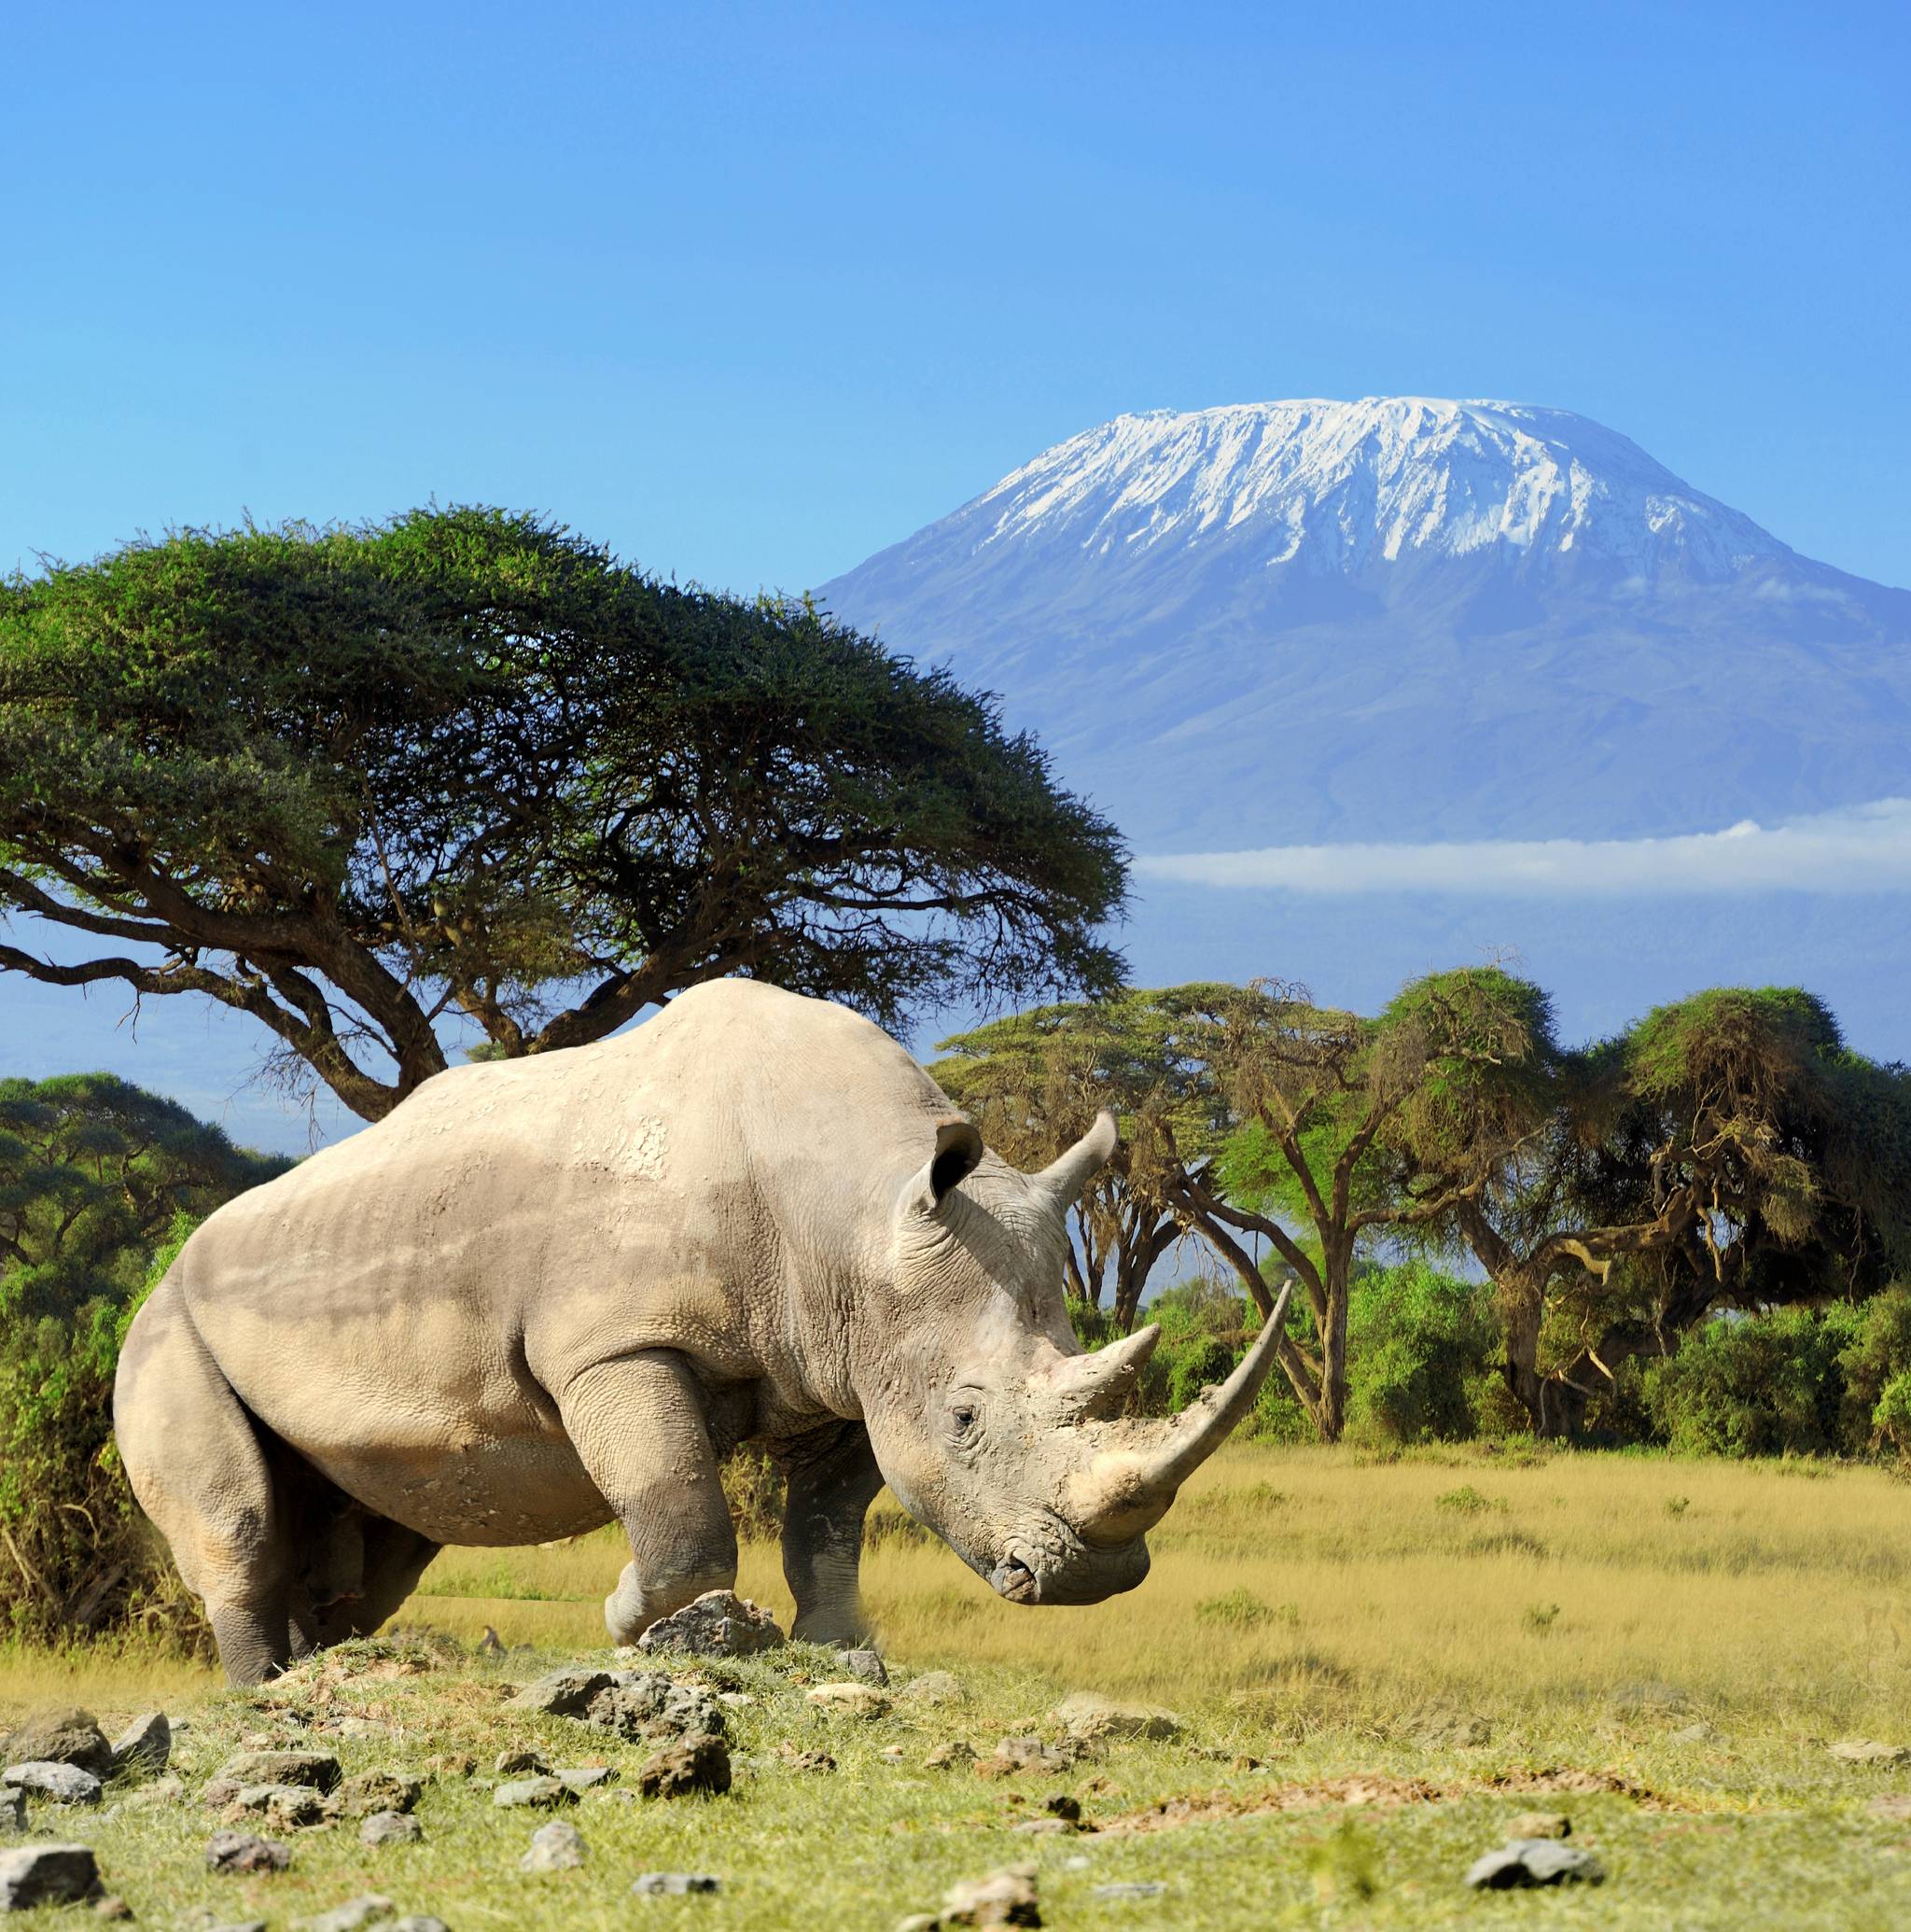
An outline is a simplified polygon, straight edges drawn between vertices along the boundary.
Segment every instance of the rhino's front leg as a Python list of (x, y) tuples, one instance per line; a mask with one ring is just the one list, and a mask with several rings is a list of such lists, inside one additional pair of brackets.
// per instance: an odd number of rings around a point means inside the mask
[(709, 1434), (703, 1391), (682, 1355), (652, 1350), (601, 1365), (576, 1378), (559, 1400), (562, 1421), (590, 1476), (625, 1530), (633, 1558), (605, 1605), (607, 1625), (614, 1643), (633, 1643), (645, 1628), (709, 1589), (734, 1588), (737, 1545)]
[(798, 1439), (781, 1451), (788, 1490), (782, 1541), (783, 1569), (796, 1603), (792, 1636), (815, 1643), (852, 1645), (864, 1641), (869, 1631), (858, 1590), (859, 1559), (866, 1512), (884, 1482), (861, 1422), (844, 1422)]

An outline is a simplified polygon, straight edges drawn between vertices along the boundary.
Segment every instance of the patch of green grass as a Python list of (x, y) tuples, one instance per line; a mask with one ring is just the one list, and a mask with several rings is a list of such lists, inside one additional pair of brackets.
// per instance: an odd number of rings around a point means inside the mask
[[(730, 1797), (660, 1804), (593, 1794), (571, 1813), (590, 1847), (583, 1870), (530, 1878), (516, 1869), (537, 1817), (495, 1810), (473, 1780), (440, 1773), (421, 1800), (422, 1845), (366, 1851), (348, 1826), (292, 1835), (294, 1869), (275, 1879), (216, 1880), (202, 1869), (212, 1818), (189, 1804), (36, 1818), (97, 1846), (105, 1880), (158, 1932), (202, 1905), (281, 1925), (371, 1889), (467, 1932), (665, 1925), (889, 1929), (903, 1912), (934, 1910), (948, 1883), (1024, 1858), (1037, 1863), (1044, 1919), (1066, 1928), (1462, 1927), (1875, 1927), (1911, 1923), (1908, 1827), (1868, 1808), (1879, 1794), (1911, 1790), (1911, 1771), (1846, 1765), (1824, 1748), (1842, 1734), (1911, 1743), (1911, 1616), (1904, 1585), (1911, 1491), (1873, 1470), (1841, 1469), (1801, 1486), (1778, 1465), (1681, 1463), (1676, 1480), (1692, 1509), (1668, 1517), (1667, 1459), (1546, 1454), (1492, 1474), (1505, 1511), (1444, 1512), (1452, 1463), (1426, 1458), (1362, 1465), (1347, 1455), (1242, 1447), (1216, 1459), (1154, 1535), (1155, 1571), (1134, 1595), (1096, 1607), (1029, 1610), (1001, 1603), (941, 1547), (892, 1533), (870, 1556), (867, 1589), (896, 1671), (951, 1669), (965, 1686), (962, 1703), (866, 1720), (816, 1715), (802, 1691), (841, 1665), (806, 1645), (704, 1673), (752, 1701), (731, 1715), (738, 1782)], [(216, 1691), (202, 1672), (142, 1654), (0, 1652), (0, 1721), (28, 1703), (87, 1702), (107, 1721), (160, 1701), (186, 1720), (177, 1760), (193, 1789), (249, 1733), (337, 1749), (348, 1771), (402, 1767), (535, 1744), (558, 1763), (612, 1762), (627, 1790), (645, 1748), (505, 1706), (506, 1686), (604, 1648), (600, 1603), (624, 1557), (606, 1533), (547, 1549), (446, 1552), (401, 1620), (454, 1633), (462, 1646), (352, 1645), (254, 1693)], [(1080, 1687), (1169, 1704), (1188, 1720), (1179, 1740), (1111, 1744), (1101, 1760), (1004, 1781), (922, 1768), (930, 1744), (1057, 1729), (1049, 1711)], [(1527, 1809), (1564, 1810), (1610, 1874), (1598, 1890), (1479, 1899), (1458, 1881)], [(726, 1888), (712, 1899), (635, 1901), (630, 1879), (656, 1868), (717, 1872)], [(1052, 1791), (1067, 1791), (1101, 1832), (1056, 1839), (1017, 1833)], [(788, 1618), (774, 1547), (746, 1546), (742, 1587)], [(1639, 1681), (1672, 1686), (1686, 1707), (1652, 1713), (1613, 1694)], [(1159, 1899), (1101, 1902), (1092, 1887), (1118, 1880), (1165, 1883)], [(486, 1622), (520, 1649), (490, 1661), (467, 1651)], [(793, 1771), (783, 1743), (834, 1756), (835, 1773)], [(1411, 1715), (1433, 1701), (1477, 1725), (1431, 1726)], [(1482, 1533), (1456, 1547), (1455, 1513)]]

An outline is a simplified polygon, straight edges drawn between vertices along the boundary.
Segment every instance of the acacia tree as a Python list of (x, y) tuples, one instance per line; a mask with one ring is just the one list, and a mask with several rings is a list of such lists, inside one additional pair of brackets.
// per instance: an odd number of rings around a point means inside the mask
[[(1564, 1138), (1551, 1185), (1587, 1253), (1586, 1267), (1555, 1282), (1546, 1316), (1554, 1361), (1544, 1368), (1528, 1353), (1518, 1369), (1536, 1393), (1535, 1422), (1548, 1433), (1577, 1433), (1586, 1408), (1632, 1356), (1673, 1353), (1683, 1335), (1719, 1305), (1751, 1308), (1869, 1295), (1911, 1264), (1911, 1078), (1848, 1049), (1825, 1003), (1798, 988), (1715, 988), (1658, 1009), (1589, 1056), (1581, 1131)], [(1517, 1338), (1523, 1351), (1539, 1340), (1537, 1325)]]
[(1053, 782), (1042, 749), (941, 672), (920, 672), (808, 605), (740, 600), (660, 583), (555, 524), (494, 509), (426, 510), (368, 527), (188, 531), (0, 586), (0, 904), (85, 944), (80, 960), (0, 944), (0, 967), (63, 987), (115, 983), (139, 997), (195, 992), (251, 1015), (273, 1034), (282, 1069), (324, 1082), (354, 1112), (376, 1119), (446, 1063), (441, 1024), (459, 1019), (499, 1056), (525, 1055), (597, 1040), (690, 984), (738, 973), (846, 1001), (892, 1024), (918, 1000), (1022, 998), (1112, 986), (1121, 963), (1096, 933), (1124, 901), (1125, 858), (1113, 827)]
[[(1354, 1261), (1362, 1240), (1437, 1227), (1465, 1190), (1479, 1187), (1534, 1109), (1527, 1092), (1549, 1078), (1549, 1025), (1539, 991), (1489, 968), (1416, 981), (1374, 1021), (1315, 1005), (1302, 988), (1263, 981), (1247, 988), (1209, 983), (1121, 994), (1104, 1001), (1060, 1006), (946, 1043), (962, 1056), (933, 1070), (957, 1098), (987, 1099), (1012, 1117), (1041, 1124), (1046, 1147), (1066, 1143), (1104, 1104), (1116, 1110), (1123, 1133), (1115, 1170), (1124, 1195), (1163, 1225), (1198, 1234), (1230, 1267), (1264, 1318), (1274, 1295), (1248, 1241), (1263, 1238), (1301, 1286), (1312, 1312), (1314, 1338), (1284, 1333), (1278, 1359), (1322, 1437), (1337, 1440), (1346, 1421), (1347, 1312)], [(1415, 1122), (1422, 1145), (1465, 1146), (1467, 1155), (1436, 1168), (1402, 1161), (1402, 1138)]]
[(1172, 1077), (1150, 1008), (1126, 995), (1088, 1005), (1052, 1005), (998, 1020), (943, 1041), (930, 1071), (946, 1091), (974, 1116), (989, 1144), (1020, 1168), (1047, 1167), (1080, 1138), (1103, 1105), (1114, 1109), (1123, 1125), (1123, 1141), (1113, 1160), (1089, 1181), (1068, 1215), (1067, 1292), (1087, 1308), (1100, 1310), (1106, 1292), (1109, 1320), (1119, 1335), (1132, 1330), (1151, 1270), (1185, 1231), (1165, 1193), (1147, 1172), (1131, 1172), (1135, 1109), (1156, 1102), (1163, 1082)]

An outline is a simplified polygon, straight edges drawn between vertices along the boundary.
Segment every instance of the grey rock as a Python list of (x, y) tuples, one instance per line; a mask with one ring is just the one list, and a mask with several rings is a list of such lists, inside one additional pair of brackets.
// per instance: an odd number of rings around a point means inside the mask
[(493, 1796), (494, 1805), (502, 1808), (539, 1808), (551, 1809), (577, 1803), (577, 1794), (554, 1777), (541, 1775), (507, 1782), (497, 1786)]
[(423, 1780), (410, 1773), (392, 1770), (377, 1770), (355, 1774), (342, 1781), (332, 1798), (339, 1812), (347, 1816), (362, 1817), (384, 1812), (411, 1813), (422, 1797)]
[(714, 1875), (667, 1871), (650, 1871), (640, 1874), (632, 1884), (632, 1893), (641, 1896), (679, 1896), (717, 1893), (720, 1888), (720, 1881)]
[(581, 1834), (574, 1825), (563, 1820), (555, 1820), (533, 1833), (529, 1848), (520, 1860), (520, 1869), (529, 1873), (551, 1872), (580, 1868), (585, 1860), (585, 1844)]
[(94, 1851), (89, 1846), (67, 1843), (46, 1843), (0, 1852), (0, 1911), (23, 1911), (41, 1906), (64, 1904), (84, 1899), (99, 1883)]
[(602, 1669), (570, 1668), (555, 1670), (521, 1689), (508, 1702), (507, 1707), (570, 1716), (582, 1716), (595, 1696), (612, 1686), (619, 1674)]
[(154, 1777), (167, 1770), (172, 1745), (172, 1726), (164, 1712), (152, 1712), (136, 1716), (111, 1743), (110, 1768), (114, 1775), (136, 1772)]
[(291, 1862), (291, 1851), (284, 1843), (232, 1830), (214, 1832), (205, 1848), (205, 1865), (210, 1872), (244, 1875), (286, 1870)]
[(703, 1594), (678, 1611), (650, 1625), (637, 1639), (637, 1648), (653, 1655), (673, 1654), (723, 1657), (749, 1656), (784, 1645), (785, 1636), (767, 1610), (728, 1590), (713, 1590)]
[(976, 1754), (972, 1746), (961, 1739), (942, 1742), (930, 1749), (924, 1759), (924, 1768), (928, 1770), (942, 1770), (975, 1761)]
[(24, 1793), (17, 1787), (0, 1787), (0, 1834), (23, 1833), (27, 1828), (27, 1812)]
[(258, 1814), (275, 1829), (295, 1829), (325, 1823), (331, 1814), (325, 1797), (308, 1785), (283, 1784), (263, 1784), (242, 1786), (227, 1807), (229, 1815), (233, 1812)]
[(578, 1715), (582, 1721), (630, 1740), (655, 1740), (692, 1734), (724, 1735), (727, 1722), (724, 1709), (706, 1690), (678, 1682), (663, 1673), (618, 1672)]
[(1597, 1858), (1582, 1848), (1550, 1839), (1514, 1839), (1499, 1851), (1481, 1856), (1468, 1870), (1464, 1883), (1473, 1889), (1508, 1889), (1583, 1883), (1597, 1884), (1604, 1881), (1605, 1871)]
[(1159, 1897), (1169, 1889), (1164, 1881), (1132, 1881), (1102, 1883), (1092, 1887), (1090, 1896), (1096, 1900), (1111, 1902), (1136, 1901)]
[(367, 1815), (361, 1823), (358, 1835), (361, 1844), (373, 1848), (421, 1841), (424, 1834), (421, 1824), (416, 1818), (398, 1811), (380, 1811)]
[(293, 1922), (293, 1932), (360, 1932), (360, 1928), (390, 1920), (397, 1911), (395, 1901), (382, 1895), (361, 1895), (324, 1912)]
[(494, 1762), (494, 1770), (497, 1775), (505, 1777), (525, 1775), (551, 1775), (551, 1766), (537, 1750), (519, 1748), (499, 1752)]
[(951, 1672), (931, 1670), (913, 1678), (897, 1692), (899, 1701), (928, 1707), (941, 1706), (960, 1701), (964, 1694), (960, 1682)]
[(560, 1768), (551, 1773), (569, 1789), (579, 1794), (614, 1781), (618, 1773), (608, 1766), (589, 1766), (574, 1768)]
[(1828, 1748), (1830, 1755), (1850, 1764), (1863, 1766), (1897, 1766), (1911, 1761), (1911, 1748), (1889, 1744), (1874, 1740), (1845, 1740), (1831, 1744)]
[(856, 1648), (843, 1652), (842, 1662), (849, 1676), (876, 1687), (887, 1687), (889, 1684), (888, 1673), (879, 1654), (872, 1648)]
[(1041, 1924), (1035, 1884), (1036, 1871), (1033, 1866), (1013, 1866), (975, 1880), (959, 1882), (945, 1892), (941, 1922), (944, 1926), (1038, 1926)]
[(843, 1681), (821, 1684), (805, 1692), (806, 1701), (813, 1708), (830, 1714), (868, 1719), (883, 1716), (890, 1709), (890, 1701), (886, 1693), (869, 1682)]
[(103, 1786), (98, 1775), (67, 1761), (31, 1761), (10, 1764), (0, 1775), (0, 1788), (16, 1788), (37, 1799), (63, 1804), (98, 1805)]
[(112, 1749), (91, 1714), (75, 1707), (31, 1716), (0, 1743), (0, 1763), (56, 1762), (74, 1765), (104, 1779), (112, 1766)]
[(1053, 1714), (1073, 1738), (1081, 1743), (1114, 1738), (1161, 1740), (1178, 1736), (1185, 1728), (1184, 1720), (1173, 1712), (1157, 1706), (1126, 1703), (1089, 1692), (1078, 1692), (1062, 1701)]
[(728, 1751), (719, 1737), (692, 1735), (656, 1753), (639, 1768), (636, 1782), (639, 1794), (646, 1798), (676, 1798), (700, 1792), (721, 1793), (731, 1789), (732, 1768)]
[(294, 1749), (262, 1749), (246, 1750), (229, 1759), (215, 1775), (214, 1784), (230, 1783), (240, 1786), (269, 1784), (305, 1785), (322, 1792), (330, 1792), (340, 1784), (342, 1772), (339, 1759), (333, 1753)]

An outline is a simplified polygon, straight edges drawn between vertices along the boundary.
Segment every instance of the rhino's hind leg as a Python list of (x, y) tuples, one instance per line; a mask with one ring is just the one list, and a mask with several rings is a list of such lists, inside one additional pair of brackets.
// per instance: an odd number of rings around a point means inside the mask
[(184, 1581), (203, 1601), (227, 1675), (234, 1685), (255, 1684), (284, 1667), (290, 1656), (290, 1554), (282, 1503), (259, 1427), (226, 1380), (190, 1320), (176, 1281), (169, 1278), (151, 1295), (130, 1330), (116, 1382), (115, 1417), (119, 1453), (139, 1503), (165, 1537)]
[(317, 1647), (372, 1633), (387, 1621), (412, 1592), (423, 1573), (441, 1546), (394, 1521), (368, 1515), (363, 1523), (362, 1566), (356, 1594), (343, 1596), (313, 1611), (314, 1637)]
[(738, 1550), (705, 1411), (706, 1395), (682, 1356), (671, 1351), (648, 1351), (600, 1365), (579, 1376), (564, 1392), (558, 1404), (565, 1429), (593, 1481), (625, 1530), (633, 1558), (606, 1604), (606, 1624), (615, 1643), (632, 1643), (649, 1625), (710, 1589), (734, 1587)]
[(843, 1421), (783, 1446), (778, 1458), (788, 1479), (782, 1543), (783, 1568), (797, 1606), (792, 1635), (803, 1641), (851, 1645), (865, 1640), (869, 1631), (858, 1585), (865, 1516), (883, 1482), (863, 1424)]

